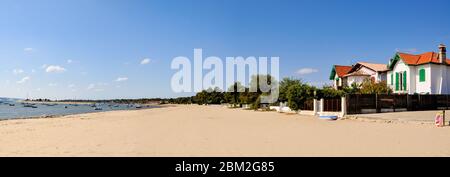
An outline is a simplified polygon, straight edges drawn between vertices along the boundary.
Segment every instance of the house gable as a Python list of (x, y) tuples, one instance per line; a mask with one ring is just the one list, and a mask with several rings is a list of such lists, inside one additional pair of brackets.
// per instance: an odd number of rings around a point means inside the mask
[(328, 79), (333, 80), (336, 78), (336, 74), (338, 77), (342, 77), (348, 73), (352, 68), (351, 66), (344, 66), (338, 65), (334, 65), (331, 72), (330, 77), (330, 78)]

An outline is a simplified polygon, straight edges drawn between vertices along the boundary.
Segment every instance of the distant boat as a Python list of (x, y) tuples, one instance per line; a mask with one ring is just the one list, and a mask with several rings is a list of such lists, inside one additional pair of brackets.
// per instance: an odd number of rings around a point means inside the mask
[(324, 120), (330, 120), (331, 121), (339, 119), (338, 118), (338, 116), (330, 116), (322, 115), (324, 116), (319, 116), (319, 119)]
[(141, 109), (143, 107), (140, 105), (136, 105), (135, 108), (137, 109)]
[(94, 110), (104, 110), (100, 107), (95, 107)]
[(37, 107), (35, 104), (23, 104), (23, 107), (38, 108)]
[(15, 106), (15, 104), (9, 104), (9, 106)]

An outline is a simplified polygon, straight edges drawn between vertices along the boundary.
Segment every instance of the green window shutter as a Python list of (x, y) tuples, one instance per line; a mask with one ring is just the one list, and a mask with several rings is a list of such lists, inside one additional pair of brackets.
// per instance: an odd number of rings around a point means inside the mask
[(394, 81), (393, 75), (395, 74), (391, 73), (390, 77), (391, 75), (391, 80), (390, 78), (391, 82), (391, 85), (395, 85), (392, 83), (394, 83), (393, 79)]
[(419, 70), (419, 81), (421, 82), (425, 82), (425, 68), (424, 70), (423, 68)]
[(408, 72), (404, 71), (403, 76), (403, 87), (404, 89), (402, 90), (407, 90), (407, 73)]
[(395, 75), (396, 76), (395, 83), (395, 90), (398, 91), (399, 89), (399, 73), (396, 72)]

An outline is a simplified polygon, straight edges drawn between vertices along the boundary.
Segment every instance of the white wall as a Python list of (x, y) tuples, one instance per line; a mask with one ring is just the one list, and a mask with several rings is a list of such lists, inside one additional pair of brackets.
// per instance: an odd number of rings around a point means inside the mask
[[(389, 74), (393, 73), (394, 75), (393, 77), (394, 81), (392, 86), (391, 84), (391, 87), (395, 94), (396, 93), (406, 93), (413, 94), (415, 90), (411, 90), (411, 83), (414, 78), (415, 77), (411, 77), (410, 66), (406, 65), (402, 60), (399, 60), (394, 67), (391, 73)], [(407, 73), (407, 90), (405, 91), (396, 91), (395, 88), (396, 83), (395, 82), (396, 80), (395, 73), (400, 72), (398, 73), (403, 73), (405, 70)], [(390, 77), (389, 75), (389, 80), (388, 84), (390, 85)], [(413, 82), (414, 84), (414, 81)], [(400, 86), (401, 88), (401, 85)]]
[(369, 78), (369, 76), (351, 76), (347, 77), (347, 86), (351, 86), (353, 83), (357, 83), (359, 85), (367, 78)]
[(448, 86), (450, 85), (448, 77), (448, 72), (449, 66), (444, 65), (430, 64), (430, 73), (431, 80), (430, 78), (431, 84), (430, 82), (431, 88), (431, 94), (449, 94), (449, 91)]
[[(431, 69), (430, 64), (425, 64), (427, 65), (423, 65), (415, 66), (416, 75), (415, 73), (416, 88), (414, 93), (423, 94), (431, 93), (431, 86), (432, 80)], [(421, 68), (425, 69), (425, 82), (420, 82), (420, 76), (419, 72)]]

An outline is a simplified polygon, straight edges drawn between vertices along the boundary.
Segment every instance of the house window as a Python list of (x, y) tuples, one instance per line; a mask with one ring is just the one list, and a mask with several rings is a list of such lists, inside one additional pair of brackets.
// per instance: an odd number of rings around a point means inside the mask
[(340, 79), (341, 78), (337, 78), (335, 79), (336, 85), (336, 86), (340, 87), (341, 86)]
[(425, 82), (425, 69), (423, 68), (422, 67), (419, 71), (419, 82)]

